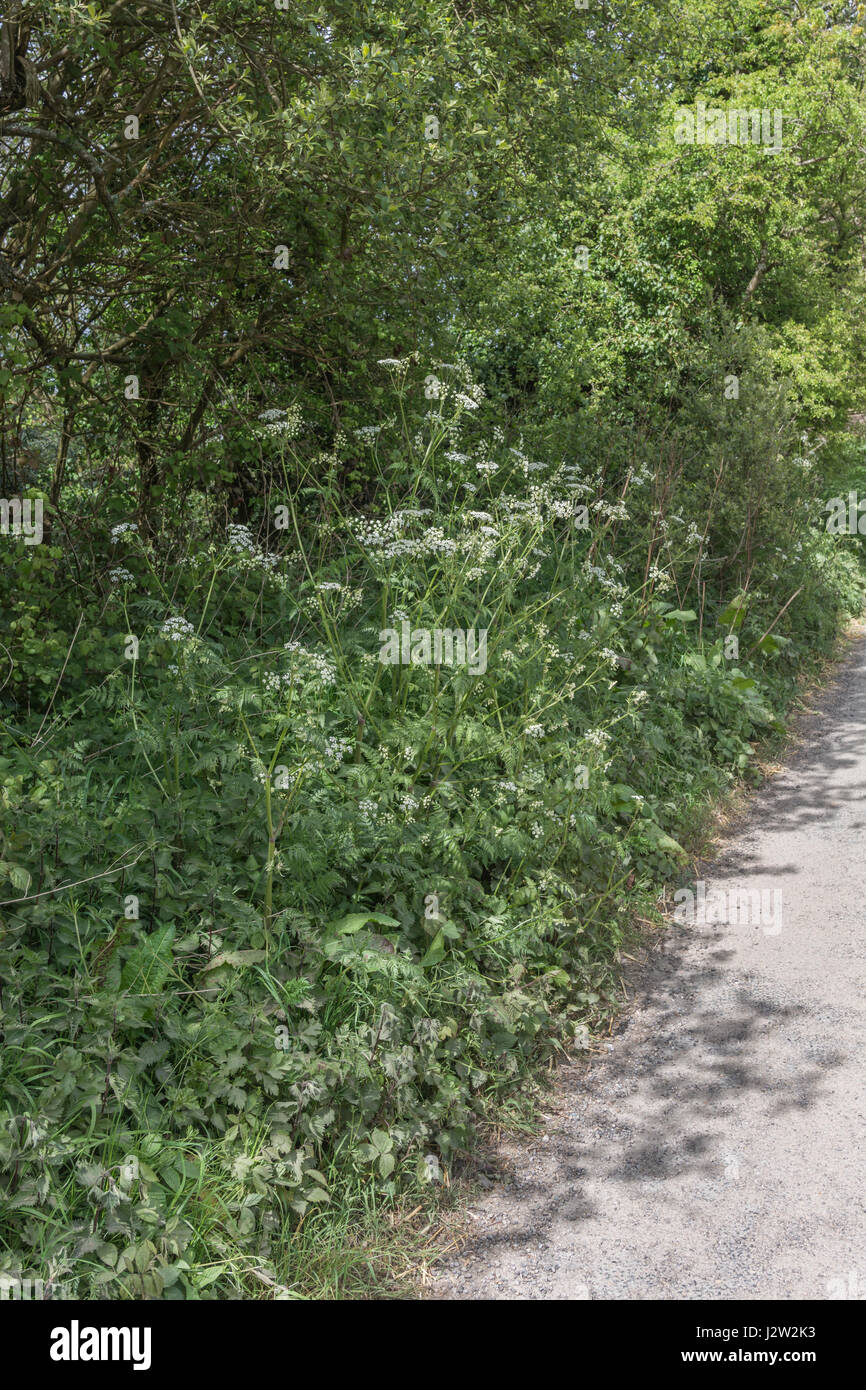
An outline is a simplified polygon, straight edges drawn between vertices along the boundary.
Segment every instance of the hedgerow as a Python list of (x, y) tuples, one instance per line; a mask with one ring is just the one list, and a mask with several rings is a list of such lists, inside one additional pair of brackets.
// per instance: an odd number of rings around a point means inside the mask
[[(767, 489), (750, 513), (752, 562), (725, 554), (744, 519), (737, 472), (711, 505), (671, 455), (602, 464), (535, 459), (496, 422), (466, 368), (438, 369), (436, 396), (411, 418), (419, 368), (411, 361), (386, 364), (402, 429), (387, 421), (316, 453), (296, 413), (276, 407), (252, 423), (276, 486), (254, 522), (218, 528), (206, 493), (189, 494), (156, 534), (81, 507), (74, 551), (9, 544), (2, 573), (10, 634), (38, 633), (39, 667), (14, 666), (8, 686), (18, 703), (2, 754), (4, 1099), (3, 1225), (7, 1274), (33, 1269), (93, 1296), (197, 1297), (248, 1293), (253, 1269), (283, 1288), (293, 1226), (358, 1182), (387, 1204), (408, 1187), (440, 1182), (497, 1104), (545, 1055), (583, 1046), (614, 1005), (619, 950), (636, 913), (685, 862), (695, 808), (752, 767), (754, 742), (775, 730), (802, 668), (828, 647), (839, 618), (860, 603), (861, 585), (849, 545), (827, 535), (816, 506), (808, 445), (789, 431)], [(416, 483), (400, 500), (384, 485), (367, 508), (343, 508), (330, 479), (356, 446), (369, 450), (375, 473), (401, 452)], [(423, 632), (474, 631), (476, 664), (433, 664)], [(76, 550), (88, 557), (90, 592), (76, 574)], [(390, 630), (409, 650), (386, 664)], [(64, 649), (75, 608), (81, 607), (80, 637)], [(801, 602), (782, 611), (779, 593), (797, 589)]]
[[(429, 1242), (442, 1195), (488, 1125), (524, 1121), (536, 1078), (561, 1055), (590, 1047), (621, 999), (620, 956), (663, 888), (685, 872), (714, 797), (758, 776), (756, 748), (782, 738), (786, 709), (864, 599), (856, 489), (866, 489), (862, 417), (864, 226), (863, 6), (843, 0), (784, 8), (766, 0), (500, 4), (432, 0), (188, 6), (25, 0), (0, 23), (0, 951), (0, 1279), (108, 1298), (361, 1297), (407, 1287), (411, 1241)], [(736, 113), (758, 116), (745, 140), (727, 138)], [(697, 138), (698, 104), (726, 138)], [(856, 519), (850, 534), (829, 528), (827, 506)]]

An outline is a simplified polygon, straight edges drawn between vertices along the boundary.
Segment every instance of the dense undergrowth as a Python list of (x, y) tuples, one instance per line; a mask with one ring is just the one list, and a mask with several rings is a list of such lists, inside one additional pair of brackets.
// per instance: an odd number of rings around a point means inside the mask
[[(521, 1114), (539, 1068), (588, 1043), (617, 1008), (619, 952), (664, 885), (684, 872), (706, 807), (735, 782), (755, 778), (755, 747), (780, 735), (789, 701), (864, 599), (859, 536), (827, 531), (827, 501), (866, 489), (864, 440), (845, 423), (862, 404), (865, 190), (863, 4), (685, 0), (469, 4), (464, 0), (332, 0), (328, 3), (82, 6), (75, 0), (22, 0), (0, 24), (0, 831), (0, 1280), (43, 1280), (55, 1294), (116, 1298), (260, 1298), (399, 1293), (434, 1234), (439, 1199), (486, 1123)], [(7, 532), (21, 496), (45, 503), (41, 544)], [(720, 106), (724, 139), (679, 138), (699, 105)], [(784, 131), (769, 147), (761, 113)]]
[[(207, 496), (190, 490), (148, 535), (121, 491), (105, 517), (80, 488), (65, 501), (64, 534), (37, 548), (9, 539), (3, 553), (4, 608), (19, 659), (4, 672), (3, 901), (3, 1267), (109, 1297), (272, 1296), (274, 1287), (314, 1293), (351, 1262), (349, 1236), (322, 1262), (334, 1222), (363, 1225), (416, 1189), (433, 1188), (531, 1066), (560, 1048), (582, 1047), (613, 1006), (619, 948), (632, 919), (683, 862), (697, 807), (750, 770), (754, 741), (774, 730), (802, 671), (828, 650), (842, 618), (859, 607), (863, 589), (850, 540), (827, 535), (816, 494), (817, 449), (783, 417), (765, 416), (776, 448), (760, 476), (709, 434), (701, 468), (686, 473), (676, 431), (659, 454), (645, 437), (600, 462), (536, 458), (505, 435), (464, 367), (438, 368), (436, 395), (411, 417), (419, 370), (409, 361), (383, 365), (392, 382), (393, 416), (324, 453), (308, 451), (298, 413), (276, 407), (252, 424), (276, 485), (251, 523), (220, 525)], [(334, 474), (355, 450), (366, 449), (381, 482), (367, 507), (342, 508)], [(424, 629), (476, 630), (475, 665), (424, 664)], [(398, 498), (385, 482), (394, 457), (406, 458), (415, 484)], [(833, 445), (850, 476), (861, 446), (844, 434)], [(380, 660), (409, 624), (409, 662)], [(297, 1231), (319, 1229), (318, 1261)], [(754, 412), (750, 446), (767, 449)]]

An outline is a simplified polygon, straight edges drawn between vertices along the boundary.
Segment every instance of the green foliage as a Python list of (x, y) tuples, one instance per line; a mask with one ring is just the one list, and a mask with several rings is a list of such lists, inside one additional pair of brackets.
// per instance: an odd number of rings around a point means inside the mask
[[(473, 408), (481, 394), (460, 369), (423, 419), (412, 421), (412, 364), (394, 370), (398, 426), (383, 425), (371, 445), (378, 458), (403, 450), (418, 461), (414, 492), (381, 514), (340, 513), (317, 454), (283, 441), (281, 469), (303, 483), (288, 499), (298, 531), (270, 532), (269, 549), (238, 523), (216, 539), (201, 497), (180, 529), (157, 540), (92, 524), (86, 544), (124, 573), (86, 607), (81, 633), (99, 632), (100, 679), (71, 675), (67, 643), (40, 651), (53, 701), (38, 718), (9, 708), (2, 798), (4, 871), (15, 893), (3, 907), (4, 1130), (8, 1265), (68, 1270), (106, 1296), (206, 1297), (247, 1292), (250, 1260), (279, 1273), (270, 1235), (361, 1180), (390, 1202), (468, 1147), (477, 1124), (544, 1054), (584, 1039), (614, 1007), (617, 953), (632, 914), (683, 861), (695, 803), (749, 767), (755, 739), (775, 727), (797, 673), (833, 635), (828, 618), (857, 603), (861, 586), (845, 569), (846, 546), (808, 523), (793, 538), (788, 517), (816, 512), (793, 433), (776, 475), (785, 485), (746, 508), (735, 491), (725, 500), (752, 539), (736, 556), (733, 520), (664, 453), (655, 468), (634, 459), (623, 477), (531, 458)], [(486, 629), (486, 667), (382, 663), (383, 638), (407, 620), (411, 628)], [(54, 593), (54, 568), (21, 599), (36, 617)], [(806, 598), (780, 615), (772, 565)], [(16, 582), (22, 541), (8, 549), (3, 583)], [(737, 661), (724, 654), (731, 631), (742, 645)], [(128, 634), (138, 635), (138, 657), (123, 657)], [(586, 497), (594, 525), (574, 524)]]
[[(0, 140), (18, 156), (0, 176), (1, 491), (45, 500), (44, 543), (0, 536), (0, 1272), (72, 1281), (80, 1295), (115, 1298), (289, 1297), (368, 1289), (367, 1234), (381, 1256), (383, 1218), (410, 1200), (426, 1208), (485, 1120), (498, 1116), (543, 1061), (586, 1043), (616, 1009), (620, 947), (694, 847), (694, 827), (710, 798), (753, 771), (755, 744), (776, 734), (796, 686), (863, 602), (860, 537), (827, 533), (825, 499), (866, 485), (864, 438), (846, 423), (863, 375), (863, 43), (856, 5), (652, 5), (388, 3), (164, 9), (31, 0), (3, 23), (3, 53), (16, 55), (0, 101)], [(783, 150), (676, 143), (676, 109), (702, 101), (785, 110)], [(398, 660), (407, 630), (486, 633), (482, 661)]]

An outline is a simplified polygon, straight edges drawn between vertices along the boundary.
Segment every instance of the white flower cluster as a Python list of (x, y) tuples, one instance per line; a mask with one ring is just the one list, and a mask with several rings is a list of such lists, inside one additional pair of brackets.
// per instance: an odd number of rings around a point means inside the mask
[(392, 542), (400, 526), (397, 513), (387, 518), (359, 517), (353, 520), (351, 527), (354, 538), (366, 549), (379, 549)]
[(531, 500), (510, 497), (502, 499), (502, 504), (505, 510), (512, 516), (525, 515), (530, 516), (534, 519), (540, 519), (541, 515), (536, 503)]
[(302, 647), (296, 640), (285, 644), (284, 649), (292, 654), (298, 654), (303, 660), (316, 674), (323, 684), (333, 684), (336, 679), (336, 667), (325, 655), (311, 651)]
[(189, 621), (182, 617), (172, 617), (164, 620), (159, 634), (174, 642), (190, 640), (195, 638), (195, 629)]
[(332, 762), (340, 763), (354, 750), (351, 740), (329, 735), (325, 740), (324, 752), (327, 759)]
[(407, 521), (419, 518), (423, 516), (432, 514), (432, 509), (428, 508), (406, 508), (395, 511), (392, 515), (392, 519), (397, 526), (401, 527), (405, 525)]
[(265, 673), (263, 681), (264, 687), (271, 695), (279, 695), (284, 690), (290, 687), (294, 678), (294, 672), (289, 672), (285, 673)]
[[(626, 595), (628, 591), (627, 587), (608, 574), (606, 570), (598, 566), (594, 566), (587, 562), (586, 570), (590, 577), (596, 580), (602, 588), (616, 598), (620, 598)], [(611, 567), (621, 571), (622, 567), (611, 561)]]
[(430, 513), (428, 509), (407, 510), (395, 512), (388, 518), (357, 518), (352, 524), (354, 537), (367, 551), (370, 558), (391, 560), (401, 556), (417, 556), (427, 554), (455, 554), (459, 549), (457, 541), (445, 535), (441, 527), (430, 527), (420, 536), (414, 538), (399, 534), (412, 522)]
[(657, 564), (653, 564), (649, 572), (649, 578), (659, 592), (665, 592), (673, 587), (673, 581), (665, 569), (661, 569)]
[(421, 539), (421, 545), (424, 550), (431, 553), (454, 554), (458, 550), (457, 542), (450, 537), (446, 537), (441, 527), (430, 527)]
[(227, 540), (230, 547), (237, 551), (254, 554), (256, 548), (249, 528), (239, 523), (229, 523), (227, 530)]
[(603, 499), (599, 499), (593, 505), (592, 510), (598, 513), (603, 519), (610, 520), (630, 520), (629, 513), (623, 500), (615, 504), (610, 503)]
[(270, 694), (279, 696), (283, 691), (289, 690), (296, 680), (312, 679), (318, 681), (323, 685), (333, 685), (336, 680), (336, 667), (325, 655), (305, 649), (298, 640), (284, 644), (284, 649), (295, 658), (290, 671), (266, 673), (264, 677), (264, 687)]
[(639, 470), (632, 475), (630, 482), (630, 487), (642, 487), (646, 485), (654, 479), (654, 474), (648, 463), (645, 460), (641, 465)]
[(269, 436), (284, 436), (289, 439), (297, 437), (303, 427), (303, 421), (300, 409), (297, 404), (293, 404), (288, 410), (272, 408), (264, 411), (257, 417), (263, 425), (263, 432)]
[(137, 524), (133, 522), (123, 522), (111, 528), (110, 535), (111, 543), (116, 544), (121, 537), (129, 533), (135, 533), (139, 530)]
[(512, 447), (509, 451), (515, 458), (526, 478), (532, 473), (542, 472), (549, 466), (545, 463), (541, 462), (532, 462), (521, 448)]
[(561, 473), (566, 486), (583, 489), (587, 486), (580, 481), (582, 474), (582, 470), (578, 464), (564, 464), (559, 471)]
[(123, 567), (116, 567), (109, 571), (109, 578), (112, 584), (125, 584), (134, 582), (134, 575)]
[(227, 544), (234, 553), (242, 557), (250, 564), (260, 565), (264, 568), (270, 570), (275, 569), (278, 563), (278, 556), (267, 554), (257, 546), (248, 527), (239, 523), (229, 523), (227, 530)]

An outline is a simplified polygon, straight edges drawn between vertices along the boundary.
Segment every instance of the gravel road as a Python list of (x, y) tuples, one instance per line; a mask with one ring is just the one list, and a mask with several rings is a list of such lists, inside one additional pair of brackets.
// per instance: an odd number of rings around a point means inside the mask
[[(631, 972), (632, 1003), (606, 1048), (562, 1070), (542, 1137), (503, 1145), (503, 1175), (472, 1205), (467, 1245), (438, 1265), (432, 1296), (455, 1299), (775, 1299), (866, 1297), (864, 1147), (864, 947), (866, 911), (866, 641), (860, 632), (829, 689), (816, 698), (821, 711), (802, 720), (800, 750), (751, 800), (747, 814), (704, 870), (704, 913), (695, 898), (694, 923), (677, 923)], [(755, 899), (731, 896), (742, 889), (763, 891), (762, 914)]]

